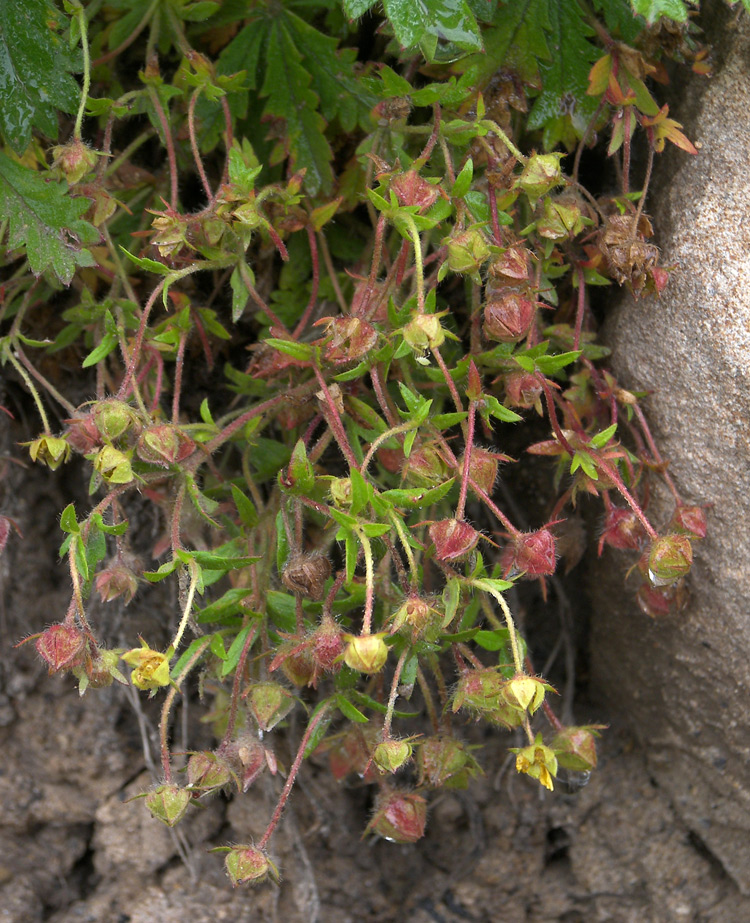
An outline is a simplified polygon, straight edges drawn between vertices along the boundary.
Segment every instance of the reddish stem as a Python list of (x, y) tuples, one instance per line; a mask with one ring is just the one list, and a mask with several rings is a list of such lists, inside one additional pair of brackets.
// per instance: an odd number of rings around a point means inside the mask
[(584, 273), (580, 264), (576, 264), (576, 271), (578, 283), (578, 299), (574, 339), (573, 349), (577, 351), (580, 347), (581, 334), (585, 310), (585, 284)]
[(165, 144), (167, 152), (170, 175), (170, 206), (173, 211), (177, 211), (178, 191), (178, 179), (176, 155), (170, 125), (157, 93), (153, 87), (149, 87), (149, 97), (153, 105), (165, 136)]
[(240, 688), (243, 680), (246, 661), (257, 631), (257, 625), (253, 625), (246, 637), (235, 671), (234, 675), (226, 730), (219, 749), (225, 748), (231, 740), (235, 729), (240, 697)]
[(116, 398), (122, 400), (127, 391), (133, 376), (135, 369), (140, 357), (144, 337), (151, 311), (166, 282), (166, 278), (160, 281), (149, 297), (142, 313), (132, 352), (123, 380), (117, 393)]
[(447, 367), (438, 348), (436, 347), (431, 350), (441, 370), (457, 411), (463, 413), (463, 405), (460, 395)]
[(179, 422), (179, 411), (182, 382), (184, 363), (184, 356), (188, 335), (188, 331), (181, 331), (176, 360), (172, 402), (172, 421), (176, 426)]
[(313, 366), (314, 372), (322, 390), (325, 406), (328, 412), (324, 413), (327, 422), (333, 433), (338, 445), (351, 468), (359, 468), (351, 447), (342, 421), (325, 379), (317, 366)]
[(314, 229), (309, 224), (306, 228), (311, 255), (312, 267), (312, 281), (310, 298), (303, 314), (293, 332), (292, 336), (296, 341), (307, 325), (311, 315), (317, 303), (320, 273), (318, 249)]
[(196, 166), (205, 192), (210, 205), (214, 200), (214, 195), (207, 177), (198, 146), (195, 130), (195, 108), (201, 89), (197, 88), (191, 96), (188, 109), (188, 126), (191, 149)]
[(471, 400), (469, 404), (468, 418), (463, 467), (460, 493), (456, 509), (455, 518), (463, 521), (470, 474), (470, 466), (475, 430), (476, 402)]

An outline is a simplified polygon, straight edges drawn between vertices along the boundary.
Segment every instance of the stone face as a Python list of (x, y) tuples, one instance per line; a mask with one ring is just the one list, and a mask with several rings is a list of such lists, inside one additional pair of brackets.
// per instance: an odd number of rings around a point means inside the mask
[[(693, 599), (685, 611), (665, 621), (653, 621), (639, 611), (634, 600), (599, 582), (593, 587), (596, 609), (592, 645), (594, 683), (616, 708), (627, 714), (647, 749), (650, 770), (693, 835), (714, 855), (746, 896), (750, 892), (750, 375), (750, 24), (746, 16), (730, 24), (715, 4), (720, 21), (709, 27), (709, 36), (723, 59), (712, 80), (694, 78), (680, 93), (682, 103), (671, 112), (701, 151), (696, 158), (673, 149), (664, 155), (661, 175), (657, 172), (650, 199), (663, 265), (678, 265), (661, 299), (626, 300), (609, 320), (606, 338), (613, 349), (613, 369), (623, 387), (653, 391), (645, 407), (656, 438), (684, 500), (710, 504), (708, 538), (694, 545), (696, 561), (689, 580)], [(657, 497), (649, 512), (662, 527), (672, 512), (666, 498)]]

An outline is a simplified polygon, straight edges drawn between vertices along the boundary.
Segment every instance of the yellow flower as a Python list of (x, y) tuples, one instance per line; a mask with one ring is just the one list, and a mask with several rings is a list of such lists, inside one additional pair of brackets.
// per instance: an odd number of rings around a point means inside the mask
[(166, 654), (153, 650), (141, 639), (142, 647), (130, 650), (121, 656), (123, 660), (134, 667), (131, 677), (132, 684), (143, 690), (153, 690), (170, 684), (170, 657)]
[(532, 744), (524, 748), (512, 748), (511, 752), (516, 753), (516, 770), (520, 773), (525, 773), (536, 779), (548, 790), (553, 790), (553, 777), (557, 774), (558, 762), (553, 750), (544, 744), (540, 732)]

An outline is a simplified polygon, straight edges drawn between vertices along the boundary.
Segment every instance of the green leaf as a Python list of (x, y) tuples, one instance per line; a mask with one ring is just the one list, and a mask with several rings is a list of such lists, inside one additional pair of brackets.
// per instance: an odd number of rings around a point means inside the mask
[(221, 597), (197, 612), (196, 618), (199, 623), (226, 622), (247, 611), (241, 604), (242, 600), (252, 593), (252, 588), (244, 587), (233, 587), (226, 591)]
[[(88, 209), (90, 202), (86, 197), (70, 197), (66, 182), (47, 181), (38, 173), (17, 163), (0, 152), (0, 215), (9, 221), (7, 247), (12, 250), (24, 246), (31, 270), (36, 276), (50, 269), (64, 285), (70, 283), (77, 266), (94, 266), (92, 255), (80, 245), (93, 243), (99, 240), (99, 232), (80, 216)], [(4, 100), (0, 109), (8, 109)]]
[(369, 504), (372, 493), (372, 489), (358, 470), (354, 468), (350, 469), (351, 499), (350, 511), (353, 516), (357, 516)]
[(411, 488), (393, 489), (382, 492), (381, 496), (391, 502), (394, 506), (415, 509), (426, 507), (442, 499), (451, 490), (456, 478), (452, 478), (437, 487), (429, 488)]
[(678, 22), (686, 22), (688, 11), (686, 3), (681, 0), (631, 0), (632, 9), (636, 14), (642, 15), (650, 25), (663, 16)]
[(377, 0), (343, 0), (343, 5), (344, 11), (347, 17), (352, 20), (358, 18), (374, 6)]
[(267, 610), (274, 624), (283, 631), (291, 633), (295, 630), (296, 624), (296, 603), (294, 597), (288, 594), (279, 591), (271, 590), (266, 593), (266, 602)]
[(358, 723), (368, 723), (368, 718), (360, 711), (343, 695), (339, 694), (335, 699), (336, 705), (343, 715), (349, 720)]
[(259, 519), (255, 504), (238, 488), (232, 483), (231, 488), (233, 498), (242, 522), (251, 529), (258, 524)]
[(493, 630), (480, 630), (476, 632), (473, 639), (479, 646), (489, 651), (497, 651), (506, 648), (510, 649), (510, 638), (508, 628), (500, 628)]
[(571, 142), (571, 133), (581, 138), (598, 104), (597, 98), (587, 95), (589, 70), (602, 54), (587, 38), (595, 34), (585, 19), (582, 8), (575, 2), (557, 2), (550, 0), (547, 12), (550, 30), (549, 43), (555, 50), (550, 62), (541, 62), (542, 91), (530, 111), (527, 123), (527, 130), (545, 128), (544, 142), (546, 149), (551, 149), (561, 140)]
[(122, 246), (121, 249), (125, 254), (137, 267), (155, 274), (166, 276), (172, 272), (169, 267), (162, 263), (148, 258), (141, 258), (134, 255)]
[(311, 361), (313, 354), (313, 348), (308, 344), (290, 340), (285, 340), (273, 338), (268, 338), (262, 342), (274, 349), (299, 361)]
[(76, 110), (80, 96), (80, 88), (70, 72), (80, 69), (77, 64), (78, 52), (67, 47), (58, 33), (63, 25), (62, 15), (49, 0), (3, 0), (0, 4), (0, 87), (3, 96), (0, 108), (0, 132), (11, 147), (20, 155), (27, 148), (31, 140), (32, 128), (36, 128), (49, 137), (56, 139), (58, 132), (58, 109), (71, 114)]
[(60, 520), (60, 527), (64, 532), (71, 533), (80, 533), (80, 527), (76, 519), (74, 504), (70, 503), (62, 512)]
[(613, 423), (607, 428), (590, 439), (590, 444), (596, 448), (600, 449), (607, 445), (607, 444), (612, 438), (617, 428), (617, 423)]
[(494, 26), (485, 33), (486, 59), (479, 62), (491, 74), (501, 65), (516, 73), (526, 83), (537, 88), (541, 86), (540, 61), (549, 61), (551, 57), (548, 44), (546, 30), (550, 28), (548, 8), (550, 0), (511, 0), (500, 7), (494, 18)]
[(206, 637), (200, 637), (194, 639), (181, 655), (171, 668), (170, 675), (173, 681), (177, 681), (187, 665), (196, 652), (206, 643)]
[(458, 198), (462, 198), (470, 189), (473, 176), (473, 161), (469, 157), (456, 178), (451, 191), (451, 196)]
[(302, 63), (302, 56), (283, 21), (275, 21), (270, 29), (266, 50), (267, 69), (261, 95), (268, 98), (263, 116), (282, 119), (286, 122), (285, 151), (294, 169), (306, 169), (305, 186), (310, 193), (329, 192), (334, 181), (330, 163), (333, 153), (324, 135), (325, 121), (318, 111), (319, 98), (310, 88), (312, 77)]
[[(386, 14), (402, 47), (410, 48), (420, 44), (426, 57), (430, 60), (443, 56), (442, 51), (447, 52), (447, 57), (457, 57), (456, 50), (466, 52), (481, 51), (482, 40), (474, 14), (466, 0), (383, 0)], [(440, 42), (447, 43), (441, 49)]]
[(97, 364), (114, 350), (118, 344), (118, 338), (116, 334), (112, 333), (107, 333), (100, 342), (84, 359), (81, 364), (82, 368), (87, 368)]
[(226, 676), (237, 668), (242, 651), (249, 633), (255, 626), (251, 625), (246, 625), (236, 636), (231, 644), (221, 668), (220, 675), (222, 677)]

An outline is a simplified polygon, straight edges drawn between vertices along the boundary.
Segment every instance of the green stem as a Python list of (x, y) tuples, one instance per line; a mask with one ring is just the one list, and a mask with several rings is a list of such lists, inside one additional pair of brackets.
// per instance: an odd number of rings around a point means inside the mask
[(413, 420), (408, 420), (403, 423), (395, 426), (381, 434), (371, 445), (364, 459), (360, 468), (361, 473), (364, 475), (374, 455), (381, 445), (391, 437), (404, 433), (414, 428), (416, 424)]
[(395, 527), (408, 561), (411, 579), (412, 588), (416, 590), (419, 583), (418, 572), (415, 559), (408, 538), (405, 528), (398, 515), (392, 512), (388, 515)]
[(364, 553), (366, 573), (366, 596), (362, 635), (369, 635), (371, 632), (371, 627), (374, 604), (374, 563), (371, 544), (368, 537), (359, 529), (358, 534)]
[(191, 572), (191, 578), (183, 614), (175, 636), (170, 646), (175, 652), (180, 643), (189, 619), (199, 576), (198, 564), (193, 564), (193, 566), (188, 565)]
[(24, 381), (37, 407), (42, 423), (45, 434), (51, 435), (51, 431), (45, 410), (38, 392), (27, 372), (13, 354), (11, 348), (6, 347), (4, 351), (7, 357), (13, 366)]
[(508, 149), (513, 156), (522, 164), (526, 164), (527, 159), (511, 141), (505, 132), (493, 121), (486, 119), (480, 122), (481, 125), (489, 129), (498, 136)]
[(502, 594), (486, 581), (482, 580), (471, 581), (471, 585), (478, 589), (486, 592), (493, 596), (500, 606), (503, 612), (508, 630), (514, 664), (515, 669), (517, 673), (523, 673), (523, 662), (520, 651), (517, 632), (511, 612)]
[(78, 0), (72, 0), (75, 7), (81, 35), (81, 44), (83, 59), (83, 86), (81, 99), (74, 126), (74, 139), (80, 142), (83, 119), (90, 87), (91, 67), (87, 31), (88, 23), (83, 6)]
[(425, 314), (424, 272), (423, 258), (421, 245), (421, 241), (417, 227), (411, 215), (406, 215), (405, 219), (412, 241), (414, 249), (417, 291), (418, 313)]

